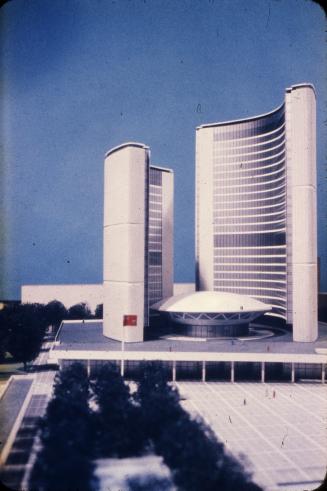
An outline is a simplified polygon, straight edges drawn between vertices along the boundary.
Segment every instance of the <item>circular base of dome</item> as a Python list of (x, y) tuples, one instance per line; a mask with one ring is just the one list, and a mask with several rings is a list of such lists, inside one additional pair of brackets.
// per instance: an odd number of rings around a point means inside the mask
[(213, 339), (218, 338), (234, 338), (249, 335), (249, 323), (227, 325), (223, 325), (187, 324), (173, 323), (172, 321), (170, 328), (171, 335), (175, 336), (179, 336), (197, 338)]
[(249, 327), (247, 335), (233, 336), (227, 336), (205, 337), (193, 336), (182, 334), (177, 333), (165, 335), (160, 337), (160, 339), (175, 341), (193, 341), (200, 342), (219, 341), (223, 341), (234, 340), (243, 342), (261, 340), (272, 337), (280, 336), (286, 333), (283, 329), (274, 327), (270, 329), (265, 326), (264, 325), (262, 329), (257, 326)]

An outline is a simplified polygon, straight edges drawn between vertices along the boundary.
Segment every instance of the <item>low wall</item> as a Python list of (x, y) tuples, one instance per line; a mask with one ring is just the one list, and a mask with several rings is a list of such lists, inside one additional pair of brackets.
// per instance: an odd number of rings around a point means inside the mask
[(92, 311), (94, 311), (97, 305), (103, 303), (103, 284), (72, 284), (70, 285), (23, 285), (21, 288), (21, 299), (22, 303), (39, 303), (46, 304), (51, 301), (57, 300), (63, 303), (66, 308), (68, 308), (75, 304), (83, 302), (87, 303)]

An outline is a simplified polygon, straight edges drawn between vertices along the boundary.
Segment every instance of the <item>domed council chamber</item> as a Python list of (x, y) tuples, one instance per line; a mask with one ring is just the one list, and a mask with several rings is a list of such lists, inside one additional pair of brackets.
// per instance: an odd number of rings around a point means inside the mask
[(210, 291), (202, 291), (189, 294), (177, 295), (161, 301), (151, 306), (152, 312), (160, 314), (162, 320), (162, 324), (168, 324), (170, 332), (180, 335), (209, 338), (212, 337), (231, 337), (248, 335), (249, 329), (249, 323), (260, 316), (271, 310), (271, 306), (261, 302), (248, 296), (224, 292)]

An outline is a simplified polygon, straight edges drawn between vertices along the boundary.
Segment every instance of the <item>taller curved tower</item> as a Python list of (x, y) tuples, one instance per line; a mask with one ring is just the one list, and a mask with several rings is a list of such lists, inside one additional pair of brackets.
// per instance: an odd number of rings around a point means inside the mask
[(196, 237), (197, 289), (222, 291), (249, 295), (271, 305), (272, 309), (270, 315), (280, 317), (293, 326), (293, 338), (297, 341), (311, 341), (317, 338), (317, 272), (316, 217), (315, 92), (311, 84), (300, 84), (287, 89), (284, 103), (272, 112), (246, 119), (205, 125), (197, 128), (196, 141)]

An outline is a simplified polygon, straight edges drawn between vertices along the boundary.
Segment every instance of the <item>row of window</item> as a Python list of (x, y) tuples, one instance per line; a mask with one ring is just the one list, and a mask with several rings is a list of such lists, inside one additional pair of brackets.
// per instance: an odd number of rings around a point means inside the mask
[(286, 263), (274, 264), (275, 265), (267, 264), (263, 264), (262, 262), (258, 264), (232, 264), (224, 265), (220, 263), (215, 261), (214, 266), (215, 271), (226, 272), (234, 272), (238, 271), (249, 272), (263, 272), (267, 273), (271, 272), (276, 273), (286, 273)]
[(213, 202), (217, 205), (221, 203), (228, 202), (238, 203), (245, 202), (261, 200), (270, 198), (274, 200), (275, 203), (280, 201), (276, 201), (276, 196), (277, 192), (280, 193), (285, 191), (285, 182), (283, 182), (276, 187), (272, 187), (267, 190), (260, 190), (250, 191), (244, 192), (236, 191), (236, 189), (227, 189), (225, 193), (220, 192), (223, 189), (219, 189), (219, 192), (220, 193), (215, 192), (215, 196)]
[[(259, 133), (251, 136), (245, 137), (240, 137), (238, 138), (231, 136), (224, 139), (220, 139), (218, 144), (216, 144), (218, 148), (237, 148), (247, 146), (251, 147), (257, 145), (264, 143), (269, 143), (280, 136), (285, 133), (285, 122), (282, 122), (279, 127), (271, 131), (264, 133)], [(217, 140), (214, 138), (215, 142)]]
[(285, 272), (280, 274), (277, 271), (276, 273), (263, 271), (255, 271), (251, 272), (247, 271), (235, 271), (223, 272), (217, 268), (214, 272), (214, 280), (222, 281), (230, 285), (236, 284), (237, 285), (243, 286), (247, 284), (250, 286), (265, 286), (264, 283), (269, 283), (268, 287), (269, 286), (273, 288), (280, 288), (284, 289), (286, 282), (286, 276)]
[(247, 208), (255, 205), (257, 207), (270, 205), (275, 204), (285, 204), (286, 195), (284, 186), (283, 189), (274, 195), (268, 196), (251, 195), (248, 197), (241, 195), (233, 195), (223, 196), (217, 195), (213, 197), (213, 204), (217, 206), (218, 204), (223, 209), (234, 209)]
[(153, 185), (162, 186), (162, 171), (150, 167), (149, 174), (149, 181), (150, 185)]
[(155, 203), (162, 203), (162, 191), (160, 188), (156, 188), (150, 187), (149, 194), (149, 200), (150, 204)]
[(238, 215), (227, 214), (222, 211), (214, 210), (213, 217), (213, 226), (227, 226), (238, 225), (242, 226), (248, 224), (270, 223), (274, 223), (279, 222), (285, 220), (285, 214), (284, 210), (280, 211), (274, 211), (272, 210), (269, 212), (261, 214), (260, 213), (254, 214), (250, 214)]
[(275, 161), (264, 162), (259, 165), (255, 165), (247, 164), (243, 162), (232, 165), (231, 164), (225, 165), (213, 166), (213, 176), (218, 177), (224, 174), (227, 179), (229, 175), (232, 178), (235, 173), (237, 177), (238, 176), (248, 176), (254, 174), (267, 173), (274, 170), (285, 167), (285, 158), (283, 157), (282, 159), (278, 159)]
[(286, 242), (286, 237), (285, 232), (270, 232), (259, 234), (214, 234), (214, 247), (236, 247), (240, 246), (244, 247), (251, 246), (261, 246), (284, 245)]
[(264, 255), (263, 253), (259, 255), (235, 255), (221, 254), (215, 253), (214, 256), (215, 264), (222, 266), (234, 266), (238, 265), (255, 266), (264, 266), (266, 267), (270, 265), (281, 267), (286, 263), (286, 255), (268, 255)]
[(149, 264), (152, 265), (161, 265), (162, 263), (162, 252), (156, 251), (149, 251)]
[(232, 122), (229, 124), (214, 127), (214, 140), (218, 141), (230, 138), (244, 138), (258, 135), (259, 134), (265, 135), (264, 134), (278, 129), (285, 123), (284, 105), (275, 112), (268, 115), (251, 120), (238, 122)]
[[(265, 245), (277, 245), (284, 242), (276, 242), (275, 234), (285, 232), (285, 222), (280, 221), (277, 223), (269, 223), (235, 224), (229, 227), (227, 226), (221, 226), (215, 225), (213, 229), (214, 233), (214, 242), (214, 246), (222, 246), (222, 247), (235, 244), (235, 246), (245, 245), (256, 245), (260, 244)], [(254, 238), (255, 235), (262, 236), (271, 235), (273, 235), (272, 240), (275, 242), (268, 242), (267, 237), (262, 237)], [(248, 238), (244, 237), (248, 234)]]
[(152, 203), (150, 202), (149, 206), (149, 210), (150, 212), (156, 210), (154, 211), (158, 211), (162, 212), (162, 204), (160, 203)]
[[(222, 281), (216, 280), (214, 282), (214, 290), (225, 291), (232, 293), (242, 294), (251, 296), (259, 299), (264, 297), (265, 298), (280, 300), (283, 305), (286, 303), (286, 289), (275, 289), (268, 287), (252, 286), (246, 285), (242, 286), (238, 284), (234, 285), (227, 284)], [(267, 300), (266, 303), (270, 303)]]
[(251, 184), (251, 179), (254, 182), (264, 182), (285, 174), (284, 164), (280, 163), (272, 168), (262, 170), (260, 167), (251, 171), (243, 172), (239, 172), (231, 174), (224, 171), (214, 172), (213, 178), (213, 182), (217, 184), (221, 182), (225, 182), (228, 186)]
[[(260, 198), (264, 197), (271, 196), (276, 195), (276, 190), (285, 187), (285, 176), (283, 175), (276, 178), (273, 176), (268, 179), (261, 182), (260, 181), (256, 183), (255, 178), (253, 183), (235, 184), (228, 185), (224, 185), (221, 180), (219, 181), (214, 181), (214, 195), (221, 199), (227, 196), (236, 196), (243, 199), (247, 197), (247, 195), (252, 195), (261, 194)], [(275, 193), (272, 195), (271, 192)]]
[(263, 216), (269, 214), (281, 213), (285, 213), (285, 202), (279, 203), (267, 204), (263, 207), (253, 206), (248, 207), (248, 206), (244, 207), (228, 208), (224, 207), (219, 211), (214, 210), (214, 218), (223, 215), (224, 217), (228, 217), (232, 218), (249, 216), (253, 215), (254, 216)]
[(264, 179), (258, 179), (253, 178), (252, 181), (241, 181), (230, 184), (231, 183), (225, 184), (223, 180), (213, 181), (213, 202), (233, 201), (237, 202), (258, 197), (258, 199), (277, 196), (276, 190), (279, 193), (284, 192), (285, 188), (285, 174), (277, 174), (277, 176), (272, 175)]
[(230, 164), (243, 162), (247, 164), (251, 163), (260, 162), (265, 162), (269, 161), (274, 162), (278, 158), (280, 161), (284, 156), (285, 152), (285, 148), (278, 147), (272, 150), (266, 151), (264, 152), (240, 154), (236, 155), (230, 155), (227, 153), (219, 155), (215, 154), (213, 159), (214, 165), (216, 168), (224, 165), (229, 166)]
[(285, 144), (285, 133), (284, 126), (282, 126), (281, 131), (279, 129), (277, 132), (270, 134), (268, 139), (258, 138), (258, 142), (254, 141), (257, 140), (254, 138), (247, 142), (243, 140), (237, 140), (235, 146), (234, 141), (220, 141), (217, 145), (217, 143), (214, 144), (213, 153), (214, 156), (218, 156), (222, 153), (227, 153), (230, 155), (236, 155), (242, 152), (246, 153), (255, 152), (261, 152)]
[(250, 171), (242, 172), (238, 172), (235, 175), (235, 170), (232, 174), (224, 171), (222, 172), (214, 172), (213, 181), (218, 185), (220, 181), (229, 185), (235, 185), (251, 183), (251, 179), (255, 182), (264, 182), (273, 177), (278, 177), (278, 175), (285, 175), (285, 169), (283, 164), (280, 163), (272, 168), (262, 170), (261, 168)]
[(151, 207), (149, 210), (149, 217), (152, 218), (150, 217), (157, 218), (161, 218), (162, 214), (162, 209), (160, 208), (156, 209)]

